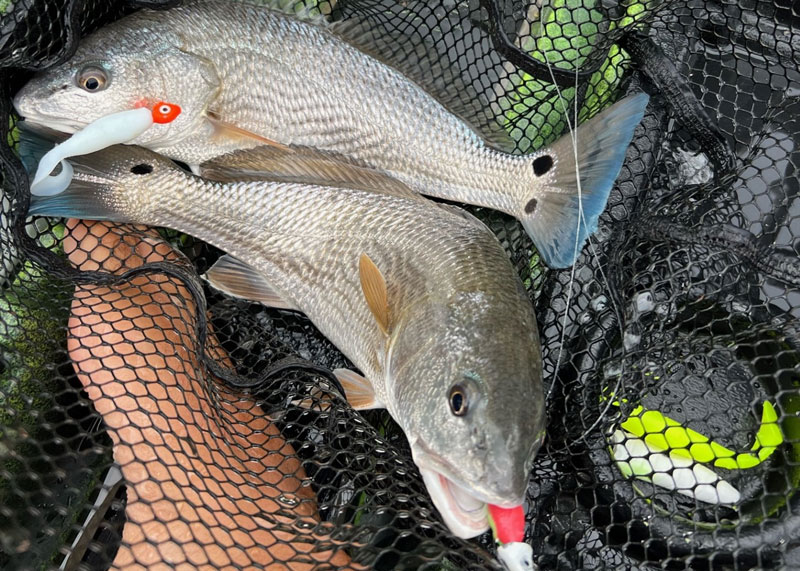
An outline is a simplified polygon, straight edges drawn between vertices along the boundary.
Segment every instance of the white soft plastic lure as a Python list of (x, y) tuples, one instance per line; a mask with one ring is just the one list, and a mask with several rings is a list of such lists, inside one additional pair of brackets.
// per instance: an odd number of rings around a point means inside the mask
[(507, 571), (535, 571), (539, 568), (533, 562), (533, 550), (531, 545), (523, 542), (511, 542), (498, 546), (497, 551), (498, 559)]
[(533, 571), (538, 569), (533, 560), (533, 550), (531, 545), (523, 542), (525, 527), (525, 515), (523, 506), (517, 506), (510, 508), (504, 508), (494, 505), (488, 505), (487, 508), (490, 524), (495, 540), (498, 544), (497, 551), (498, 558), (507, 571)]
[[(40, 161), (30, 188), (32, 194), (38, 196), (52, 196), (63, 192), (69, 185), (73, 176), (73, 168), (65, 159), (70, 157), (90, 154), (116, 144), (125, 144), (136, 138), (156, 123), (169, 123), (180, 114), (180, 106), (159, 101), (152, 109), (143, 107), (110, 114), (91, 123), (45, 154)], [(56, 175), (50, 175), (60, 162), (62, 170)]]

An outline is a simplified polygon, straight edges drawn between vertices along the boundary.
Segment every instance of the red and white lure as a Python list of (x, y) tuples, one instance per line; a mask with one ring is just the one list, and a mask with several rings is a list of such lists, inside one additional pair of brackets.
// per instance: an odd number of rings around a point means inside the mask
[[(108, 115), (91, 123), (45, 154), (40, 161), (30, 187), (32, 194), (38, 196), (52, 196), (64, 191), (69, 185), (73, 176), (73, 168), (65, 158), (93, 153), (116, 144), (125, 144), (142, 134), (155, 123), (164, 124), (174, 121), (182, 111), (178, 105), (165, 102), (158, 102), (151, 109), (145, 106)], [(62, 169), (58, 175), (50, 176), (52, 172), (60, 162)]]
[(498, 546), (497, 551), (499, 559), (507, 571), (530, 571), (537, 568), (533, 562), (533, 551), (531, 545), (523, 542), (525, 521), (523, 506), (506, 509), (492, 504), (487, 505), (490, 526)]

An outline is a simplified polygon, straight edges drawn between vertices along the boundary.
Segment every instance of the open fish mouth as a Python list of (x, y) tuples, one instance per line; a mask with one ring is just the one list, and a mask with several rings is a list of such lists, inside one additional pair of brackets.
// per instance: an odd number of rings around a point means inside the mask
[(486, 503), (468, 491), (440, 473), (433, 470), (420, 468), (420, 472), (434, 504), (452, 533), (458, 537), (468, 539), (480, 535), (489, 529), (489, 524)]

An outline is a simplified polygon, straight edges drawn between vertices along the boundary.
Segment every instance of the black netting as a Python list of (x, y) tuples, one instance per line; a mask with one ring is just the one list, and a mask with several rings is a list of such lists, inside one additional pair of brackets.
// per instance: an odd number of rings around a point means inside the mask
[[(331, 20), (358, 19), (411, 55), (422, 41), (433, 57), (456, 67), (470, 88), (453, 96), (484, 100), (486, 117), (502, 125), (522, 154), (549, 144), (565, 131), (574, 110), (582, 122), (628, 93), (644, 90), (652, 96), (596, 232), (572, 269), (552, 271), (542, 265), (520, 223), (505, 215), (470, 207), (499, 237), (537, 306), (544, 364), (548, 437), (534, 464), (526, 499), (526, 535), (541, 569), (712, 569), (797, 568), (800, 564), (800, 524), (796, 490), (800, 482), (800, 182), (800, 11), (790, 0), (624, 0), (472, 0), (466, 1), (322, 0), (316, 7)], [(403, 433), (384, 411), (353, 412), (330, 370), (349, 363), (302, 315), (224, 296), (198, 278), (222, 253), (189, 236), (166, 229), (26, 216), (29, 200), (27, 177), (16, 154), (19, 132), (10, 99), (32, 74), (69, 58), (82, 35), (141, 7), (170, 8), (172, 1), (0, 0), (0, 180), (0, 566), (6, 569), (144, 567), (256, 568), (293, 561), (291, 568), (364, 566), (379, 569), (486, 569), (497, 565), (490, 533), (469, 542), (451, 536), (429, 499)], [(650, 471), (634, 456), (648, 445)]]

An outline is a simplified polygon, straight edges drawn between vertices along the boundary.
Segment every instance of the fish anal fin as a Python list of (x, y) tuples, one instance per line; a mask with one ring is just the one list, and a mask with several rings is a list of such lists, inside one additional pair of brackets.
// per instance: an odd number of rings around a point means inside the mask
[(359, 260), (359, 273), (362, 290), (368, 306), (384, 335), (388, 336), (390, 331), (390, 313), (388, 301), (388, 292), (386, 282), (383, 275), (379, 269), (366, 253), (362, 253)]
[(260, 302), (269, 307), (300, 311), (295, 305), (276, 292), (260, 272), (251, 266), (229, 255), (224, 255), (206, 272), (205, 277), (212, 286), (234, 297)]
[(216, 137), (238, 140), (244, 140), (277, 148), (289, 152), (290, 148), (288, 146), (222, 120), (214, 112), (207, 112), (207, 119), (214, 128), (214, 133)]
[(358, 160), (330, 151), (326, 151), (300, 146), (294, 146), (283, 148), (272, 146), (261, 146), (256, 148), (236, 151), (208, 161), (201, 166), (202, 177), (220, 182), (260, 180), (313, 184), (323, 186), (338, 186), (378, 192), (417, 199), (421, 199), (420, 195), (399, 180)]
[(345, 391), (345, 395), (350, 405), (357, 410), (363, 410), (379, 408), (385, 408), (384, 404), (377, 401), (372, 384), (363, 376), (348, 369), (333, 369), (333, 373), (342, 386)]

